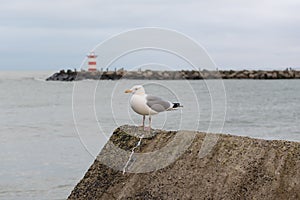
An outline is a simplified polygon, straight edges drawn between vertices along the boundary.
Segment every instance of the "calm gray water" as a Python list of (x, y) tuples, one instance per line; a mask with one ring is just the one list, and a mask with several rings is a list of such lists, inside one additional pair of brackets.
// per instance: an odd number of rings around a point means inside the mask
[[(0, 72), (0, 107), (1, 111), (0, 120), (0, 199), (65, 199), (92, 163), (95, 155), (99, 152), (114, 128), (123, 124), (141, 124), (141, 117), (133, 113), (128, 107), (128, 100), (130, 96), (122, 92), (136, 84), (145, 84), (146, 90), (153, 94), (176, 101), (180, 101), (184, 106), (182, 110), (163, 113), (153, 117), (153, 124), (154, 128), (175, 129), (197, 129), (201, 131), (213, 130), (208, 128), (211, 122), (212, 108), (211, 96), (204, 81), (147, 81), (143, 82), (131, 80), (111, 81), (84, 81), (76, 83), (54, 82), (44, 82), (44, 78), (52, 73), (46, 72)], [(226, 116), (222, 132), (227, 133), (267, 139), (280, 139), (296, 141), (300, 141), (300, 125), (299, 121), (300, 113), (300, 80), (224, 80), (226, 96)], [(222, 117), (224, 109), (222, 105), (213, 106), (215, 116)], [(212, 85), (218, 84), (214, 79), (207, 84)]]

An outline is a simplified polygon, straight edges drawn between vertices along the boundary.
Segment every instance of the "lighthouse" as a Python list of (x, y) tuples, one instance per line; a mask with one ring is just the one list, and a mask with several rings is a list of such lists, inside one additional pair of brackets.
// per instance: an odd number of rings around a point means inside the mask
[(96, 52), (91, 52), (89, 53), (91, 54), (87, 55), (88, 59), (88, 70), (89, 72), (93, 72), (97, 70), (96, 63), (97, 54), (96, 56), (95, 53)]

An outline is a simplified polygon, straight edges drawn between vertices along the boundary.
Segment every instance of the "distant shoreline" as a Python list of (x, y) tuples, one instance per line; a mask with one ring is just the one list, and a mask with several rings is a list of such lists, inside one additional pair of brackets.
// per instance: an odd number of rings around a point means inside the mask
[(300, 79), (300, 70), (295, 70), (290, 68), (285, 70), (217, 70), (211, 71), (204, 69), (199, 71), (195, 70), (161, 71), (147, 70), (129, 71), (121, 69), (120, 70), (110, 71), (106, 70), (96, 71), (91, 72), (87, 71), (65, 70), (61, 70), (47, 78), (46, 81), (76, 81), (88, 79), (97, 80), (117, 80), (121, 79), (142, 80), (190, 80), (213, 79)]

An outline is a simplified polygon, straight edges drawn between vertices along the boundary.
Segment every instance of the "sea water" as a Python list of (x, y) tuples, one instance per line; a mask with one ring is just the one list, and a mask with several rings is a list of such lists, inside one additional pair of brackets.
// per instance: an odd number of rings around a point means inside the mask
[[(225, 91), (214, 95), (222, 104), (214, 105), (210, 89), (216, 84), (221, 84), (217, 80), (173, 81), (152, 81), (130, 80), (107, 81), (53, 82), (43, 80), (52, 73), (46, 72), (4, 72), (0, 73), (0, 162), (0, 199), (64, 199), (69, 195), (73, 188), (82, 177), (108, 139), (113, 130), (117, 127), (124, 124), (140, 125), (142, 118), (133, 112), (129, 106), (130, 95), (124, 94), (124, 90), (129, 88), (136, 84), (144, 84), (147, 92), (175, 102), (179, 102), (184, 106), (180, 110), (163, 113), (153, 117), (153, 127), (165, 129), (196, 129), (200, 131), (219, 130), (223, 133), (227, 133), (258, 138), (300, 141), (300, 125), (299, 121), (300, 113), (300, 80), (221, 80)], [(220, 116), (218, 120), (225, 116), (224, 120), (217, 124), (222, 125), (221, 129), (209, 129), (213, 116)]]

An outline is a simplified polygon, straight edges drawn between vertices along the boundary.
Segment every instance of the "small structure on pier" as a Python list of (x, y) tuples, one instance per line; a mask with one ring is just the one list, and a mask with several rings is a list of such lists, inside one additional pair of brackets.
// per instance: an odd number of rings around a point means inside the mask
[(97, 55), (95, 55), (95, 52), (91, 52), (89, 53), (91, 54), (87, 55), (88, 59), (88, 71), (91, 72), (97, 71), (97, 65), (96, 61)]

